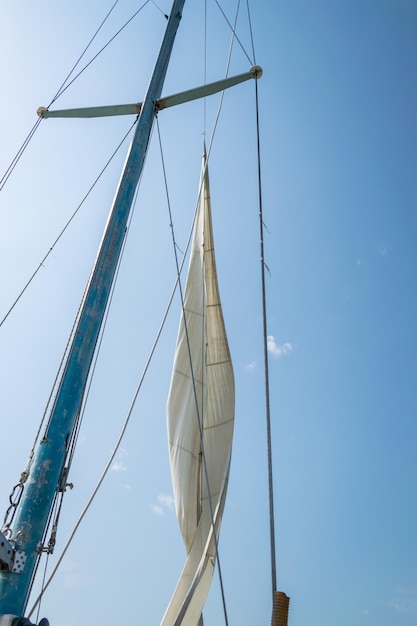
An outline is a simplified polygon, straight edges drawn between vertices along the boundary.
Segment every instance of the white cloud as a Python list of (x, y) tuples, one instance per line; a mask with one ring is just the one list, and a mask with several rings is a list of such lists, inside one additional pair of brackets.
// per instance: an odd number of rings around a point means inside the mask
[(291, 343), (287, 342), (280, 346), (275, 342), (275, 338), (271, 335), (267, 337), (267, 348), (269, 353), (275, 357), (279, 358), (288, 354), (292, 352), (293, 348)]
[(393, 601), (389, 603), (389, 607), (394, 610), (401, 613), (408, 615), (417, 615), (417, 603), (409, 600), (401, 600), (397, 601)]
[(112, 471), (126, 471), (127, 469), (126, 465), (121, 461), (115, 461), (111, 467)]
[(257, 363), (258, 362), (254, 361), (246, 365), (245, 369), (248, 371), (252, 371), (256, 369), (257, 367)]
[(169, 511), (174, 510), (175, 506), (174, 505), (174, 500), (173, 496), (161, 493), (157, 497), (158, 504), (151, 505), (151, 509), (154, 513), (158, 515), (163, 516), (167, 510)]
[(174, 500), (173, 496), (165, 494), (159, 494), (158, 497), (158, 501), (167, 508), (169, 509), (173, 509), (174, 507)]
[(162, 507), (154, 504), (155, 505), (151, 505), (151, 508), (152, 512), (158, 515), (162, 516), (164, 515), (164, 511)]
[(406, 615), (410, 615), (417, 616), (417, 595), (414, 589), (398, 588), (393, 599), (388, 604), (389, 608), (395, 611)]
[(112, 465), (111, 470), (116, 472), (120, 471), (124, 471), (128, 470), (126, 465), (122, 459), (126, 458), (128, 455), (127, 449), (121, 447), (119, 449), (118, 447), (116, 459)]

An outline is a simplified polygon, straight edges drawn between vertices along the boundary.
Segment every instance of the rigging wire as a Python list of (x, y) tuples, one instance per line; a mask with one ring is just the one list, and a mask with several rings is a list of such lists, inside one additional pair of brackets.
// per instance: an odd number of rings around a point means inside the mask
[[(119, 1), (120, 0), (116, 0), (110, 9), (72, 68), (52, 99), (46, 108), (50, 107), (79, 77), (113, 41), (144, 8), (151, 0), (146, 0), (140, 7), (122, 26), (115, 34), (92, 58), (78, 73), (69, 83), (70, 78), (102, 28)], [(39, 126), (43, 118), (39, 117), (30, 131), (13, 159), (0, 180), (0, 191), (3, 189)]]
[[(206, 85), (207, 83), (207, 24), (207, 0), (205, 0), (204, 5), (204, 83), (202, 84)], [(203, 135), (205, 138), (206, 130), (206, 118), (207, 112), (206, 101), (206, 97), (204, 97), (203, 102)]]
[[(273, 606), (275, 611), (274, 600), (274, 593), (277, 587), (276, 560), (275, 531), (274, 502), (273, 475), (272, 464), (272, 443), (271, 426), (270, 403), (268, 345), (267, 339), (268, 335), (266, 313), (266, 298), (265, 269), (269, 270), (265, 261), (264, 248), (264, 237), (265, 225), (263, 219), (262, 181), (261, 170), (260, 141), (259, 106), (258, 81), (255, 80), (255, 89), (257, 157), (258, 198), (259, 212), (260, 243), (261, 251), (261, 279), (262, 301), (264, 369), (266, 416), (268, 471), (269, 505), (270, 541), (271, 571), (272, 597)], [(253, 58), (253, 64), (255, 64), (255, 52), (251, 17), (250, 13), (248, 0), (246, 0), (248, 20)], [(215, 1), (235, 36), (237, 13), (234, 26), (233, 28), (230, 23), (219, 4), (218, 0)], [(243, 48), (242, 44), (236, 34), (236, 38), (248, 59), (250, 58)], [(223, 100), (224, 91), (221, 96)], [(218, 120), (217, 116), (216, 125)]]
[[(0, 192), (4, 186), (18, 162), (41, 122), (43, 118), (38, 118), (22, 145), (3, 176), (0, 180)], [(80, 56), (67, 76), (59, 89), (58, 89), (49, 106), (58, 98), (63, 91), (62, 90), (66, 83), (85, 54), (113, 10), (119, 0), (116, 0), (111, 8)]]
[(129, 128), (116, 148), (80, 202), (69, 219), (56, 238), (49, 249), (43, 257), (34, 271), (0, 322), (0, 328), (7, 319), (27, 289), (43, 266), (45, 262), (53, 251), (55, 247), (62, 237), (96, 185), (131, 132), (136, 122), (136, 119)]
[(238, 7), (236, 12), (235, 23), (233, 27), (226, 15), (219, 2), (219, 0), (215, 0), (216, 3), (225, 20), (232, 32), (232, 35), (233, 39), (236, 39), (248, 61), (253, 65), (254, 63), (249, 56), (245, 49), (245, 48), (236, 33), (236, 21), (239, 10), (240, 0), (239, 0)]
[(263, 214), (262, 191), (260, 148), (259, 117), (259, 107), (257, 81), (255, 81), (256, 95), (256, 111), (258, 166), (259, 204), (260, 249), (261, 253), (260, 257), (261, 267), (262, 299), (262, 309), (264, 352), (265, 397), (266, 411), (267, 445), (268, 467), (269, 500), (270, 518), (270, 540), (271, 562), (271, 570), (272, 592), (276, 591), (276, 561), (274, 507), (273, 473), (272, 464), (272, 448), (271, 425), (270, 402), (269, 379), (268, 340), (267, 320), (266, 311), (265, 259), (264, 250), (264, 231)]
[[(215, 531), (214, 522), (214, 516), (211, 496), (209, 494), (209, 501), (212, 526), (218, 565), (218, 572), (222, 601), (224, 618), (226, 626), (228, 626), (228, 616), (220, 556), (217, 536)], [(216, 2), (230, 27), (231, 27), (232, 33), (227, 62), (225, 76), (228, 76), (231, 60), (234, 40), (235, 38), (239, 41), (236, 34), (236, 25), (238, 17), (240, 4), (240, 0), (237, 4), (233, 28), (230, 24), (221, 8), (216, 0)], [(224, 90), (220, 96), (217, 113), (215, 117), (206, 157), (205, 168), (207, 168), (212, 147), (219, 120), (224, 98)], [(204, 7), (205, 11), (204, 30), (204, 83), (206, 83), (207, 73), (207, 0)], [(207, 465), (204, 450), (203, 439), (201, 429), (200, 420), (199, 418), (200, 436), (203, 462), (208, 493), (210, 494)], [(206, 117), (207, 113), (206, 106), (206, 98), (204, 98), (203, 105), (203, 136), (206, 137)], [(188, 336), (183, 297), (181, 292), (181, 299), (185, 329), (187, 336), (187, 345), (188, 343)], [(191, 370), (193, 374), (192, 362), (191, 364)], [(198, 406), (196, 401), (197, 412), (198, 414)], [(200, 187), (199, 194), (202, 192)], [(206, 149), (204, 141), (204, 150)], [(195, 388), (194, 377), (193, 384)], [(190, 348), (188, 348), (190, 355)]]
[(166, 14), (154, 0), (151, 0), (152, 4), (159, 10), (166, 19), (169, 19), (169, 15)]
[[(268, 344), (267, 340), (268, 334), (266, 312), (266, 298), (265, 269), (269, 270), (265, 261), (264, 248), (264, 239), (265, 225), (263, 219), (262, 181), (261, 170), (260, 143), (259, 104), (258, 83), (255, 79), (255, 98), (256, 110), (255, 114), (256, 122), (258, 197), (261, 256), (261, 280), (262, 302), (264, 369), (267, 443), (268, 484), (269, 494), (269, 512), (271, 571), (272, 597), (273, 614), (275, 614), (274, 594), (277, 586), (275, 532), (274, 497), (272, 460), (272, 446), (269, 377)], [(245, 55), (251, 63), (255, 64), (255, 51), (251, 17), (248, 0), (246, 0), (248, 20), (252, 50), (253, 62), (250, 58), (236, 34), (236, 26), (240, 2), (239, 0), (235, 18), (234, 26), (231, 25), (218, 1), (215, 1), (232, 31), (232, 38), (226, 72), (226, 76), (228, 75), (234, 38), (237, 40)], [(209, 145), (208, 156), (211, 150), (214, 134), (219, 118), (225, 92), (222, 92), (213, 132)]]
[(21, 146), (0, 180), (0, 191), (2, 190), (15, 168), (22, 155), (33, 136), (40, 124), (43, 118), (38, 118)]
[(63, 82), (57, 91), (47, 108), (53, 104), (56, 101), (69, 85), (65, 86), (71, 76), (83, 58), (101, 29), (120, 0), (116, 0), (112, 6), (92, 37), (75, 63)]
[[(237, 39), (242, 47), (242, 45), (238, 39), (236, 33), (236, 26), (240, 8), (240, 0), (238, 0), (234, 22), (233, 27), (227, 19), (217, 0), (216, 1), (217, 6), (218, 5), (220, 10), (231, 29), (232, 33), (226, 65), (225, 77), (229, 76), (229, 71), (230, 67), (233, 49), (233, 44), (235, 39)], [(225, 94), (225, 91), (222, 91), (220, 95), (218, 108), (214, 120), (212, 133), (209, 142), (207, 152), (207, 164), (208, 164), (214, 138), (219, 120)], [(252, 64), (252, 62), (248, 54), (244, 51), (246, 56)], [(205, 126), (204, 128), (204, 134), (205, 132)]]
[[(45, 565), (42, 580), (42, 589), (45, 582), (47, 571), (48, 564), (49, 560), (49, 554), (47, 554), (45, 562)], [(41, 606), (41, 602), (39, 602), (38, 607), (36, 618), (36, 624), (39, 624), (39, 618)]]
[[(261, 165), (260, 131), (259, 114), (259, 102), (258, 81), (255, 80), (256, 135), (257, 149), (257, 168), (260, 242), (261, 293), (262, 305), (263, 343), (264, 367), (265, 397), (267, 452), (269, 503), (270, 547), (272, 596), (273, 616), (275, 616), (276, 609), (274, 599), (274, 595), (277, 589), (276, 547), (275, 536), (274, 495), (273, 478), (272, 447), (271, 421), (270, 398), (269, 371), (268, 346), (268, 330), (267, 325), (265, 269), (268, 269), (265, 260), (265, 253), (264, 238), (265, 226), (263, 218), (262, 180)], [(247, 6), (253, 54), (255, 60), (255, 52), (253, 42), (252, 27), (249, 9), (249, 4), (247, 0)]]
[[(47, 108), (71, 86), (79, 77), (96, 59), (114, 40), (127, 26), (145, 7), (151, 0), (146, 0), (139, 8), (122, 26), (94, 56), (91, 59), (74, 77), (67, 85), (61, 87), (57, 95), (48, 106)], [(66, 80), (68, 80), (69, 76), (73, 73), (73, 69), (70, 74)]]
[[(216, 115), (214, 120), (212, 132), (209, 141), (207, 152), (207, 164), (208, 164), (214, 138), (222, 109), (225, 92), (226, 91), (222, 91), (219, 98), (219, 103)], [(239, 1), (237, 7), (235, 18), (234, 27), (231, 27), (232, 31), (232, 34), (226, 66), (225, 77), (228, 77), (232, 57), (233, 43), (235, 35), (235, 29), (239, 12), (240, 0)], [(205, 121), (204, 123), (204, 135), (205, 133)]]
[(256, 65), (256, 57), (255, 53), (254, 40), (253, 33), (251, 16), (249, 4), (249, 0), (246, 0), (248, 23), (250, 35), (251, 45), (254, 65)]

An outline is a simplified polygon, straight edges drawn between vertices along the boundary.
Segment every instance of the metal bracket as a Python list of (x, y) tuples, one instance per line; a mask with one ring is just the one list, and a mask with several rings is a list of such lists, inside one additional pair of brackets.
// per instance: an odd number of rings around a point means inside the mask
[(27, 555), (24, 551), (17, 550), (16, 552), (15, 550), (14, 558), (13, 567), (11, 571), (14, 573), (22, 573), (23, 570), (27, 559)]
[(15, 550), (10, 542), (6, 538), (3, 533), (0, 532), (0, 571), (16, 573), (20, 573), (23, 571), (27, 557), (26, 553), (20, 550)]
[(5, 536), (0, 531), (0, 571), (11, 571), (13, 563), (14, 550), (12, 546)]

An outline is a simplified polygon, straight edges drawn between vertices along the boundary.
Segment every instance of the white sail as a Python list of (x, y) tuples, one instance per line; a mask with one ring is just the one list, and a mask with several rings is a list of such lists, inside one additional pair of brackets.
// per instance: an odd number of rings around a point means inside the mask
[(197, 210), (189, 269), (184, 296), (184, 312), (181, 318), (167, 407), (167, 423), (171, 468), (177, 516), (187, 553), (187, 559), (176, 589), (160, 626), (179, 624), (193, 626), (200, 622), (201, 614), (210, 586), (215, 564), (217, 542), (225, 500), (230, 462), (234, 420), (234, 378), (219, 295), (213, 242), (208, 175), (204, 156), (200, 197)]

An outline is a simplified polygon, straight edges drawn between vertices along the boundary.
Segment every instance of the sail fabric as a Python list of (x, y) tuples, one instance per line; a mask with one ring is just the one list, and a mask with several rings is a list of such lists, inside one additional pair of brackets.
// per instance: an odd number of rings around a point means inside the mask
[(177, 516), (187, 555), (183, 571), (160, 626), (184, 625), (195, 626), (202, 623), (201, 613), (211, 584), (216, 556), (216, 547), (226, 495), (230, 463), (234, 420), (234, 377), (221, 306), (214, 253), (208, 173), (204, 156), (202, 169), (200, 197), (196, 214), (191, 254), (184, 296), (183, 312), (181, 317), (167, 406), (167, 426), (172, 479)]

